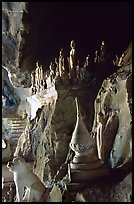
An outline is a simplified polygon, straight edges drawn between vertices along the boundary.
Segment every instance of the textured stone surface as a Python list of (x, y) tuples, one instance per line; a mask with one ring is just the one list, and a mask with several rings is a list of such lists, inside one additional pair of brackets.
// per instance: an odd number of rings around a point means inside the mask
[[(23, 35), (24, 29), (23, 18), (24, 12), (26, 8), (26, 2), (2, 2), (2, 65), (7, 68), (10, 71), (11, 75), (11, 79), (14, 86), (27, 85), (28, 81), (26, 73), (25, 74), (22, 78), (18, 77), (20, 76), (20, 68), (19, 63), (20, 65), (20, 59), (22, 54), (21, 52), (23, 45)], [(25, 79), (25, 85), (24, 83), (23, 79), (24, 81)]]
[[(128, 66), (124, 66), (112, 75), (105, 79), (101, 87), (101, 81), (98, 82), (97, 87), (95, 86), (82, 90), (69, 91), (63, 89), (58, 91), (58, 96), (47, 101), (42, 108), (38, 110), (36, 117), (31, 122), (31, 126), (30, 133), (32, 142), (32, 146), (34, 158), (34, 170), (44, 183), (47, 184), (52, 182), (55, 175), (66, 160), (69, 150), (69, 145), (76, 122), (76, 116), (75, 97), (77, 96), (80, 98), (82, 106), (82, 114), (86, 125), (89, 131), (96, 131), (96, 115), (100, 110), (100, 106), (106, 116), (106, 123), (104, 135), (105, 139), (105, 153), (107, 157), (107, 161), (111, 168), (116, 167), (126, 162), (128, 158), (131, 158), (131, 122), (132, 118), (131, 111), (131, 64)], [(103, 189), (97, 186), (90, 190), (97, 196), (91, 197), (91, 200), (103, 200), (128, 201), (130, 200), (131, 184), (130, 182), (131, 178), (123, 180), (126, 175), (122, 171), (118, 174), (122, 176), (121, 183), (112, 183), (108, 190), (106, 181)], [(61, 168), (65, 172), (60, 172), (60, 181), (67, 174), (67, 168)], [(95, 114), (92, 109), (95, 97), (97, 98), (94, 105), (95, 109)], [(116, 112), (116, 116), (114, 119), (111, 113)], [(127, 163), (128, 168), (128, 172), (132, 171), (130, 167)], [(122, 192), (124, 188), (124, 192), (129, 192), (129, 194), (123, 194)], [(113, 192), (117, 192), (119, 186), (119, 193), (114, 194)], [(89, 93), (94, 90), (93, 96)], [(119, 176), (114, 177), (117, 181)], [(113, 149), (115, 149), (115, 153), (113, 155)], [(102, 196), (99, 198), (98, 193)], [(99, 87), (100, 85), (100, 90), (98, 93)], [(92, 115), (90, 112), (91, 109)]]
[[(132, 155), (132, 135), (131, 131), (132, 117), (132, 63), (131, 61), (132, 43), (126, 51), (126, 55), (124, 61), (124, 66), (117, 71), (117, 67), (97, 67), (96, 80), (94, 84), (90, 87), (86, 87), (80, 90), (58, 90), (58, 97), (53, 97), (44, 103), (43, 107), (38, 109), (36, 116), (31, 122), (29, 134), (30, 142), (24, 146), (24, 156), (27, 157), (32, 153), (32, 159), (34, 159), (34, 170), (43, 182), (51, 181), (51, 182), (56, 173), (66, 160), (69, 150), (69, 145), (75, 125), (76, 119), (76, 110), (74, 98), (77, 96), (79, 97), (82, 105), (82, 113), (83, 119), (88, 130), (96, 133), (97, 123), (96, 116), (101, 109), (105, 115), (106, 123), (104, 135), (105, 143), (105, 156), (107, 157), (106, 162), (113, 168), (127, 162)], [(23, 37), (24, 25), (22, 22), (24, 13), (26, 6), (26, 2), (2, 2), (2, 65), (6, 67), (10, 72), (12, 82), (14, 86), (28, 87), (30, 85), (29, 68), (28, 64), (26, 63), (27, 59), (22, 62), (20, 59), (23, 54), (22, 51), (24, 41)], [(123, 201), (127, 202), (131, 201), (131, 174), (124, 178), (119, 182), (109, 184), (108, 180), (106, 180), (105, 185), (90, 188), (88, 187), (82, 194), (83, 198), (87, 201), (119, 202)], [(25, 72), (20, 72), (20, 63), (25, 67)], [(113, 120), (112, 115), (114, 111), (116, 114), (116, 120)], [(129, 172), (132, 169), (128, 166)], [(66, 172), (62, 175), (65, 176)], [(32, 143), (32, 146), (28, 145)], [(122, 171), (120, 174), (124, 174)]]
[(75, 116), (74, 112), (76, 112), (73, 98), (68, 96), (64, 92), (64, 96), (63, 98), (63, 94), (59, 95), (58, 99), (53, 99), (43, 108), (40, 116), (39, 117), (39, 121), (35, 130), (34, 129), (32, 133), (33, 141), (33, 145), (34, 153), (36, 157), (35, 165), (36, 165), (35, 171), (37, 171), (40, 175), (45, 180), (54, 176), (56, 172), (62, 163), (65, 161), (68, 150), (68, 145), (70, 141), (71, 134), (70, 133), (72, 129), (73, 131), (73, 121), (75, 120)]
[(91, 187), (90, 187), (83, 191), (76, 194), (76, 197), (75, 202), (132, 202), (132, 174), (129, 174), (124, 180), (118, 183), (109, 183), (105, 181), (102, 185), (98, 185)]
[[(40, 176), (44, 181), (50, 181), (54, 176), (59, 168), (65, 160), (68, 152), (68, 147), (69, 141), (75, 125), (76, 119), (76, 111), (74, 103), (74, 99), (77, 95), (81, 98), (83, 110), (82, 112), (85, 117), (85, 123), (90, 131), (91, 131), (93, 116), (91, 118), (90, 112), (86, 111), (91, 109), (87, 106), (93, 102), (98, 88), (93, 87), (87, 91), (79, 91), (73, 92), (73, 94), (63, 90), (61, 95), (60, 92), (56, 101), (50, 103), (42, 112), (42, 115), (45, 109), (45, 124), (43, 127), (45, 131), (37, 130), (36, 135), (37, 139), (37, 134), (41, 134), (43, 136), (38, 137), (38, 142), (36, 142), (36, 153), (35, 170)], [(107, 162), (112, 168), (121, 165), (126, 162), (128, 158), (131, 158), (131, 124), (132, 120), (131, 109), (131, 62), (130, 65), (127, 65), (121, 68), (111, 76), (105, 79), (99, 92), (97, 96), (96, 101), (100, 101), (100, 92), (101, 94), (101, 105), (95, 102), (95, 112), (92, 131), (96, 131), (96, 114), (100, 111), (100, 107), (105, 111), (106, 119), (105, 142), (107, 158)], [(107, 187), (107, 182), (104, 184), (106, 185), (105, 189), (103, 193), (95, 188), (94, 190), (94, 194), (101, 193), (101, 197), (97, 200), (129, 201), (131, 196), (131, 177), (127, 180), (122, 181), (126, 175), (121, 171), (119, 175), (123, 176), (121, 185), (116, 183), (111, 184), (110, 190)], [(86, 97), (87, 105), (84, 99), (84, 94), (90, 92), (94, 88), (95, 92), (93, 97), (85, 95)], [(116, 112), (116, 119), (113, 120), (111, 114), (112, 112)], [(113, 192), (117, 191), (119, 186), (119, 193), (114, 194)], [(128, 164), (129, 173), (131, 169)], [(125, 193), (124, 195), (122, 192), (123, 188)], [(42, 116), (40, 121), (44, 120)], [(115, 181), (119, 177), (115, 177)], [(115, 150), (113, 155), (113, 149)], [(104, 192), (104, 198), (102, 197)], [(41, 121), (40, 125), (43, 124)], [(95, 197), (92, 198), (94, 201)]]
[[(131, 106), (132, 92), (131, 93), (132, 86), (131, 82), (132, 78), (132, 72), (131, 74), (132, 65), (131, 61), (128, 61), (129, 65), (124, 66), (121, 68), (115, 73), (108, 78), (104, 80), (99, 92), (95, 101), (95, 107), (94, 124), (92, 130), (92, 131), (96, 131), (97, 126), (96, 115), (97, 115), (99, 111), (103, 111), (106, 120), (105, 125), (105, 129), (103, 132), (104, 141), (105, 145), (105, 154), (110, 154), (108, 155), (104, 155), (107, 157), (106, 161), (108, 162), (109, 159), (110, 166), (113, 167), (117, 166), (121, 164), (127, 159), (132, 156), (131, 155), (131, 146), (132, 140), (131, 142), (132, 136), (131, 130), (132, 120)], [(116, 113), (116, 118), (110, 123), (109, 121), (112, 114), (112, 113)], [(131, 55), (131, 52), (128, 54)], [(129, 56), (128, 59), (130, 58)]]

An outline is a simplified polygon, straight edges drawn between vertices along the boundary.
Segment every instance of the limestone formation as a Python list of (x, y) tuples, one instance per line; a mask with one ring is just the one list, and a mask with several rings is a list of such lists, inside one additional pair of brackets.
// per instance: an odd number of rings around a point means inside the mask
[[(25, 35), (24, 26), (26, 20), (30, 13), (25, 16), (26, 2), (2, 2), (2, 82), (3, 94), (2, 98), (3, 108), (2, 112), (3, 122), (6, 118), (7, 130), (9, 130), (10, 117), (18, 117), (18, 113), (21, 109), (21, 117), (25, 116), (25, 110), (32, 115), (32, 119), (30, 127), (27, 134), (27, 138), (23, 137), (22, 141), (23, 145), (20, 148), (22, 154), (31, 160), (29, 157), (29, 152), (33, 152), (34, 156), (34, 170), (44, 183), (51, 184), (57, 174), (55, 181), (62, 182), (63, 177), (68, 174), (69, 179), (65, 180), (70, 182), (70, 186), (67, 190), (72, 187), (78, 192), (78, 182), (88, 181), (87, 184), (91, 184), (91, 180), (96, 178), (96, 175), (101, 177), (105, 168), (102, 160), (109, 165), (110, 169), (109, 180), (103, 180), (102, 186), (98, 189), (98, 177), (97, 180), (97, 187), (91, 187), (83, 193), (77, 193), (76, 201), (95, 201), (93, 202), (101, 201), (116, 202), (127, 201), (131, 202), (131, 183), (132, 179), (130, 174), (124, 179), (125, 176), (131, 171), (132, 149), (132, 53), (132, 43), (128, 48), (121, 56), (121, 58), (116, 57), (113, 67), (110, 66), (111, 60), (110, 52), (108, 52), (107, 46), (103, 40), (99, 52), (97, 52), (94, 60), (94, 64), (96, 69), (95, 76), (90, 78), (92, 83), (88, 84), (86, 80), (87, 74), (85, 70), (81, 66), (83, 62), (76, 59), (76, 50), (74, 41), (71, 42), (71, 48), (70, 55), (68, 59), (69, 69), (69, 75), (72, 82), (77, 82), (80, 86), (73, 87), (64, 71), (66, 72), (66, 60), (64, 63), (65, 70), (60, 72), (63, 79), (60, 88), (56, 87), (57, 94), (53, 95), (54, 90), (52, 86), (58, 78), (59, 73), (53, 64), (54, 68), (52, 72), (48, 71), (48, 75), (45, 86), (47, 89), (44, 96), (42, 93), (43, 76), (42, 67), (38, 65), (40, 70), (38, 70), (38, 78), (36, 81), (33, 74), (31, 81), (30, 73), (36, 58), (32, 56), (26, 56), (28, 52), (28, 46), (23, 50), (24, 41), (30, 38)], [(7, 161), (12, 158), (13, 149), (8, 140), (2, 136), (2, 157), (8, 157), (3, 162)], [(77, 129), (75, 125), (76, 115), (74, 100), (75, 97), (80, 98), (83, 103), (83, 108), (85, 111), (85, 116), (81, 113), (78, 118)], [(29, 35), (32, 43), (31, 48), (36, 52), (33, 48), (36, 43), (41, 44), (34, 40), (39, 32), (30, 27), (32, 35)], [(69, 160), (66, 160), (69, 149), (70, 139), (71, 141), (71, 150), (75, 155), (71, 155)], [(36, 100), (37, 96), (31, 97), (31, 82), (33, 94), (40, 93), (40, 100)], [(27, 98), (32, 100), (33, 104), (28, 108), (26, 102)], [(15, 104), (19, 106), (19, 111), (11, 109)], [(124, 180), (117, 184), (117, 180), (121, 175)], [(19, 129), (17, 125), (15, 137), (19, 135)], [(10, 186), (5, 178), (4, 185)], [(92, 141), (96, 142), (95, 146), (91, 147)], [(74, 201), (69, 195), (68, 200)], [(71, 138), (73, 130), (75, 137)], [(111, 174), (117, 170), (118, 174)], [(55, 61), (56, 67), (60, 65)], [(18, 125), (17, 120), (13, 123)], [(88, 136), (90, 141), (86, 141)], [(80, 75), (80, 83), (78, 82)], [(98, 118), (98, 115), (103, 117)], [(71, 180), (76, 183), (71, 183)], [(10, 111), (8, 108), (10, 104)], [(86, 132), (84, 135), (82, 131)], [(92, 138), (92, 132), (94, 137)]]
[[(132, 174), (128, 174), (125, 179), (117, 183), (113, 184), (113, 180), (115, 180), (111, 175), (111, 179), (108, 179), (108, 178), (102, 183), (94, 185), (88, 187), (83, 190), (78, 191), (74, 200), (74, 202), (132, 202)], [(116, 177), (115, 175), (114, 177)]]
[(118, 165), (124, 164), (127, 159), (132, 157), (131, 156), (131, 123), (132, 119), (131, 112), (131, 100), (132, 96), (131, 87), (132, 87), (131, 80), (131, 70), (132, 66), (131, 61), (131, 43), (127, 50), (126, 61), (124, 57), (124, 64), (122, 68), (121, 68), (115, 73), (108, 78), (104, 80), (99, 92), (96, 98), (95, 103), (95, 107), (94, 124), (92, 130), (93, 132), (97, 132), (97, 128), (99, 129), (97, 122), (97, 116), (102, 109), (105, 119), (105, 124), (104, 128), (102, 132), (102, 136), (104, 143), (103, 147), (104, 149), (104, 161), (108, 163), (110, 167), (114, 168), (120, 166)]
[[(14, 86), (25, 86), (30, 85), (30, 80), (27, 80), (27, 83), (23, 84), (23, 79), (26, 79), (27, 76), (25, 74), (24, 77), (20, 71), (20, 63), (21, 53), (23, 49), (24, 43), (23, 45), (24, 37), (23, 39), (24, 28), (24, 24), (22, 19), (23, 19), (27, 4), (26, 2), (2, 2), (2, 65), (6, 67), (10, 70), (11, 74), (11, 80)], [(21, 74), (21, 79), (20, 77)]]
[(58, 185), (54, 185), (52, 188), (52, 189), (49, 194), (47, 201), (48, 202), (62, 202), (62, 194), (60, 189)]

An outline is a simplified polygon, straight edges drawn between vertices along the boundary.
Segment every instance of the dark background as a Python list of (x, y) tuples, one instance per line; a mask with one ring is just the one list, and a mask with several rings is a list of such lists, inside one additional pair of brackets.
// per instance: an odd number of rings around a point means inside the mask
[(56, 57), (58, 57), (60, 49), (63, 48), (65, 53), (65, 56), (69, 56), (70, 46), (70, 42), (73, 38), (76, 43), (76, 48), (79, 54), (79, 57), (81, 61), (85, 59), (86, 55), (89, 54), (94, 55), (95, 50), (99, 49), (102, 40), (105, 40), (113, 54), (114, 55), (118, 53), (119, 57), (128, 46), (131, 41), (132, 35), (132, 6), (131, 2), (97, 2), (93, 3), (89, 2), (55, 2), (29, 2), (28, 10), (30, 11), (28, 15), (28, 21), (32, 27), (29, 34), (32, 36), (29, 43), (33, 44), (33, 48), (31, 51), (35, 60), (39, 60), (39, 62), (47, 66)]

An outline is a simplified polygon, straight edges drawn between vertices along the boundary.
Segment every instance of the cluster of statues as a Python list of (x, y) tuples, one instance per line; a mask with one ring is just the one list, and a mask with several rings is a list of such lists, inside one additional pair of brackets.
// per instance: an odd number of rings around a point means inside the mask
[(40, 67), (37, 61), (36, 66), (36, 67), (35, 71), (32, 71), (31, 76), (32, 94), (36, 94), (36, 92), (40, 92), (42, 90), (49, 88), (55, 84), (55, 82), (63, 84), (81, 84), (86, 82), (86, 80), (90, 78), (92, 74), (95, 74), (95, 66), (100, 65), (111, 65), (122, 66), (122, 63), (125, 55), (123, 54), (117, 61), (117, 54), (115, 60), (113, 60), (111, 56), (111, 52), (109, 51), (105, 41), (102, 41), (100, 48), (100, 49), (95, 51), (95, 56), (93, 60), (90, 54), (87, 55), (84, 62), (80, 63), (77, 52), (74, 40), (72, 40), (70, 44), (71, 50), (70, 49), (69, 57), (65, 58), (63, 48), (61, 49), (59, 53), (59, 57), (54, 59), (54, 63), (52, 60), (50, 63), (48, 71), (45, 71), (45, 73), (43, 73), (43, 69), (41, 64)]
[(44, 85), (44, 80), (43, 73), (42, 64), (40, 67), (37, 61), (36, 65), (36, 67), (35, 71), (32, 71), (31, 74), (31, 81), (32, 93), (35, 94), (36, 94), (37, 91), (40, 92)]
[(100, 51), (96, 50), (95, 53), (94, 63), (105, 65), (112, 64), (112, 60), (111, 53), (108, 49), (107, 45), (106, 45), (105, 41), (102, 41), (100, 48)]
[(123, 53), (119, 59), (118, 55), (116, 55), (116, 59), (114, 60), (113, 61), (113, 65), (121, 67), (123, 65), (124, 61), (124, 60), (126, 53)]

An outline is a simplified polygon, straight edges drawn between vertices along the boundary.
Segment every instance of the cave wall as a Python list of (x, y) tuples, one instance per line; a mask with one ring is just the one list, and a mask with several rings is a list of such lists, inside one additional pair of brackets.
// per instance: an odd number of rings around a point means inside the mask
[[(106, 79), (104, 80), (96, 98), (95, 103), (94, 102), (94, 97), (91, 97), (91, 92), (92, 88), (88, 90), (72, 92), (67, 90), (58, 91), (57, 98), (48, 101), (42, 110), (38, 120), (33, 126), (37, 126), (31, 134), (36, 147), (34, 150), (36, 160), (35, 163), (35, 170), (41, 177), (43, 180), (43, 173), (46, 177), (46, 180), (53, 177), (59, 168), (64, 162), (67, 156), (69, 149), (69, 142), (71, 138), (73, 130), (76, 120), (76, 109), (74, 99), (77, 95), (80, 99), (82, 107), (82, 113), (84, 121), (89, 131), (93, 131), (95, 136), (98, 123), (97, 125), (96, 117), (100, 110), (103, 112), (106, 118), (106, 126), (104, 134), (105, 142), (105, 151), (106, 163), (113, 168), (118, 166), (122, 164), (129, 158), (131, 158), (131, 141), (132, 137), (131, 128), (132, 120), (131, 101), (132, 95), (131, 90), (132, 86), (131, 82), (132, 78), (131, 72), (132, 64), (129, 64), (120, 69), (115, 73)], [(49, 164), (44, 164), (43, 161), (47, 161)], [(91, 104), (94, 103), (94, 110)], [(91, 108), (94, 115), (90, 112)], [(114, 118), (112, 114), (115, 114)], [(49, 175), (51, 173), (52, 177)]]
[[(100, 111), (104, 113), (105, 119), (105, 128), (103, 132), (104, 141), (106, 162), (108, 162), (112, 168), (120, 165), (124, 163), (124, 161), (131, 157), (132, 151), (132, 95), (132, 74), (131, 47), (131, 43), (127, 50), (126, 60), (124, 60), (124, 66), (112, 75), (103, 81), (103, 83), (99, 91), (94, 104), (95, 109), (94, 118), (94, 124), (92, 130), (95, 133), (98, 125), (97, 120), (97, 115)], [(112, 114), (116, 115), (112, 118)]]
[[(67, 157), (70, 157), (70, 149), (69, 145), (75, 125), (76, 121), (76, 110), (75, 97), (78, 97), (81, 104), (81, 112), (84, 121), (90, 133), (92, 127), (94, 114), (93, 107), (94, 99), (97, 93), (98, 87), (94, 86), (89, 90), (89, 88), (77, 89), (76, 90), (60, 89), (57, 90), (57, 96), (53, 97), (48, 100), (46, 100), (43, 107), (36, 116), (34, 120), (31, 121), (31, 129), (32, 147), (34, 155), (35, 160), (35, 164), (34, 169), (39, 176), (42, 180), (51, 182), (53, 178), (63, 163), (66, 161)], [(90, 91), (93, 93), (91, 96)]]
[[(34, 170), (41, 180), (45, 182), (49, 181), (51, 182), (54, 176), (60, 167), (65, 162), (69, 149), (69, 145), (76, 120), (76, 108), (74, 99), (76, 95), (80, 97), (83, 104), (84, 119), (89, 131), (96, 133), (97, 125), (96, 117), (100, 110), (103, 112), (106, 117), (106, 123), (107, 123), (105, 135), (107, 160), (108, 164), (112, 167), (117, 167), (123, 163), (132, 156), (132, 134), (131, 130), (132, 120), (132, 70), (131, 53), (128, 52), (132, 49), (132, 45), (125, 51), (127, 52), (126, 59), (124, 66), (111, 76), (104, 80), (101, 87), (101, 82), (97, 84), (82, 94), (82, 92), (75, 94), (70, 93), (66, 90), (57, 93), (59, 94), (47, 101), (41, 109), (39, 109), (35, 118), (31, 122), (30, 136), (32, 144), (32, 150), (34, 162)], [(29, 86), (30, 82), (28, 78), (30, 78), (28, 74), (20, 72), (20, 65), (21, 51), (24, 41), (23, 37), (24, 25), (22, 20), (26, 7), (26, 2), (2, 2), (2, 65), (6, 67), (10, 70), (12, 82), (15, 86), (20, 86), (25, 87)], [(109, 124), (110, 119), (113, 112), (116, 113), (116, 117), (118, 118), (117, 122)], [(93, 105), (95, 97), (96, 98), (94, 106)], [(111, 139), (109, 145), (109, 140), (109, 136)]]
[(90, 187), (85, 189), (86, 190), (81, 191), (76, 194), (75, 202), (132, 202), (132, 173), (130, 173), (124, 180), (118, 183), (114, 183), (114, 185), (112, 181), (109, 181), (103, 183), (103, 184), (99, 186), (100, 185)]
[[(96, 89), (92, 88), (85, 91), (80, 90), (73, 93), (67, 90), (57, 91), (58, 93), (57, 98), (50, 100), (48, 104), (42, 109), (39, 115), (39, 120), (35, 123), (37, 127), (32, 133), (33, 140), (36, 147), (34, 150), (35, 161), (34, 170), (45, 183), (46, 185), (52, 182), (55, 175), (64, 162), (65, 162), (69, 152), (69, 145), (76, 122), (76, 109), (74, 100), (76, 96), (81, 99), (82, 109), (82, 115), (89, 132), (92, 131), (96, 136), (97, 123), (96, 116), (101, 111), (104, 113), (106, 126), (103, 136), (105, 140), (105, 153), (107, 165), (112, 169), (117, 169), (126, 165), (125, 170), (119, 172), (119, 176), (116, 175), (112, 177), (115, 178), (107, 183), (105, 180), (104, 188), (101, 186), (97, 186), (90, 188), (87, 187), (82, 193), (83, 196), (87, 196), (86, 200), (107, 201), (130, 201), (132, 196), (131, 191), (132, 187), (131, 178), (131, 170), (132, 148), (132, 134), (131, 130), (132, 126), (132, 79), (132, 66), (131, 57), (128, 57), (129, 60), (125, 62), (124, 66), (122, 67), (116, 72), (105, 79), (102, 84), (100, 82)], [(90, 108), (92, 107), (92, 103), (94, 103), (94, 115), (90, 114)], [(122, 181), (116, 182), (120, 176), (123, 176)], [(91, 98), (91, 90), (96, 90), (96, 91)], [(89, 198), (86, 193), (91, 191)], [(108, 183), (111, 183), (109, 189), (107, 188)], [(128, 173), (128, 178), (124, 179)], [(100, 192), (101, 197), (97, 196)], [(85, 106), (85, 101), (87, 102)]]
[(24, 33), (26, 32), (24, 23), (23, 22), (23, 18), (26, 13), (27, 6), (27, 2), (2, 2), (2, 66), (6, 67), (9, 72), (10, 72), (11, 76), (11, 80), (14, 86), (21, 86), (25, 87), (29, 86), (30, 82), (29, 78), (29, 71), (21, 72), (20, 65), (20, 60), (23, 54), (22, 51), (23, 48), (25, 43), (24, 37)]
[[(89, 131), (94, 133), (95, 137), (96, 135), (98, 125), (97, 120), (97, 115), (101, 110), (105, 116), (105, 130), (103, 134), (105, 142), (105, 151), (106, 163), (112, 168), (120, 166), (130, 158), (132, 153), (131, 149), (132, 135), (131, 131), (132, 117), (132, 64), (130, 60), (125, 63), (125, 65), (116, 72), (108, 77), (103, 81), (96, 82), (96, 84), (90, 87), (79, 90), (57, 90), (57, 95), (56, 95), (48, 100), (46, 100), (43, 106), (39, 111), (35, 118), (31, 122), (31, 127), (30, 132), (32, 140), (32, 147), (34, 156), (35, 164), (34, 169), (41, 179), (46, 181), (52, 179), (61, 165), (65, 162), (69, 149), (69, 142), (71, 139), (72, 133), (74, 129), (76, 120), (76, 109), (74, 100), (76, 96), (79, 97), (82, 107), (82, 111), (83, 119)], [(128, 59), (132, 59), (131, 58), (127, 56)]]
[(69, 143), (71, 139), (71, 134), (73, 130), (75, 124), (76, 118), (76, 111), (74, 97), (70, 95), (68, 95), (68, 91), (64, 91), (63, 93), (60, 93), (56, 96), (47, 101), (42, 109), (41, 108), (38, 114), (37, 112), (37, 117), (31, 121), (31, 128), (32, 146), (34, 158), (35, 158), (34, 163), (34, 170), (38, 175), (44, 182), (51, 182), (56, 173), (59, 169), (61, 165), (65, 162), (69, 149)]

